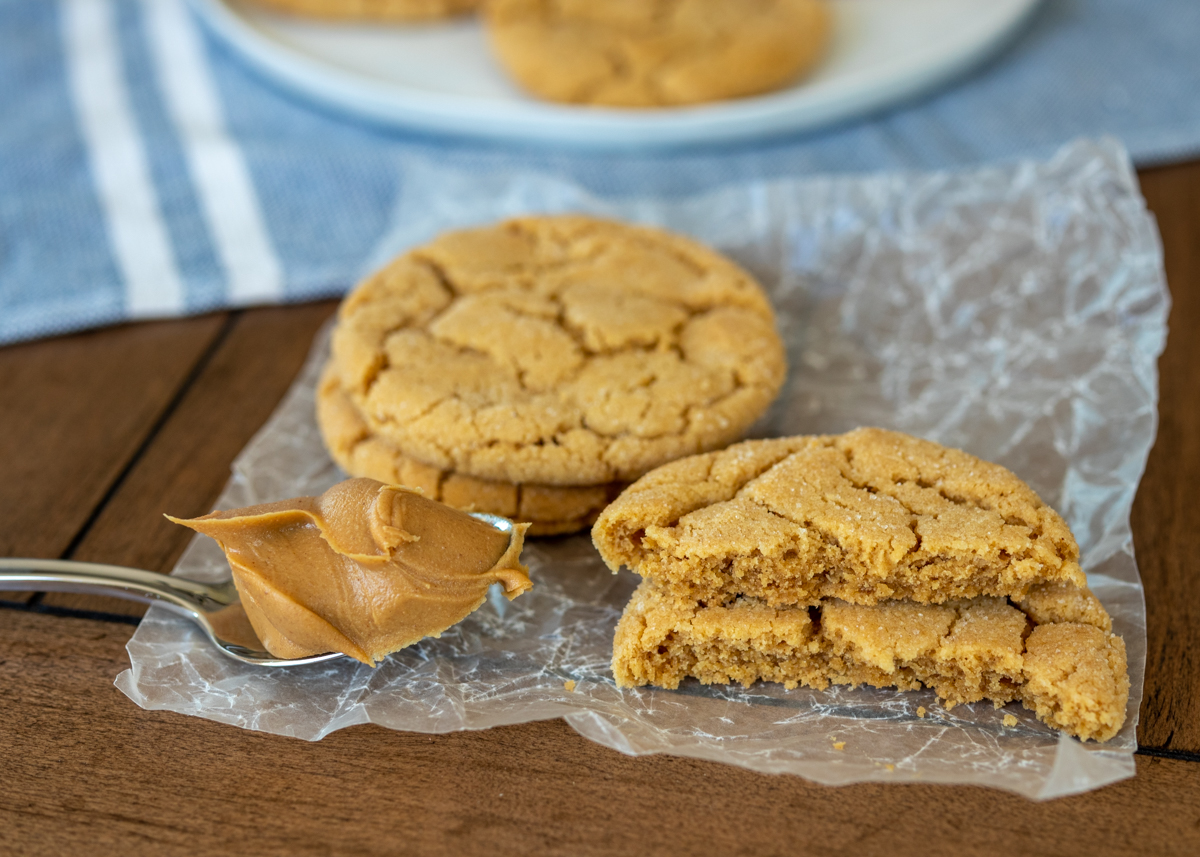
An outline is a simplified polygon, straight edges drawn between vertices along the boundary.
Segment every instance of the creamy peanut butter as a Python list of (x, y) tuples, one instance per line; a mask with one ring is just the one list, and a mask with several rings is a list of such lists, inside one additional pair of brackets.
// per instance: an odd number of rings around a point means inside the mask
[(303, 497), (234, 510), (218, 511), (192, 520), (169, 519), (216, 539), (227, 556), (242, 603), (253, 629), (268, 651), (279, 658), (296, 658), (336, 651), (373, 666), (386, 655), (429, 636), (437, 636), (481, 606), (491, 583), (500, 582), (510, 600), (533, 586), (519, 559), (527, 524), (515, 524), (512, 535), (404, 488), (358, 477), (336, 485), (318, 497)]

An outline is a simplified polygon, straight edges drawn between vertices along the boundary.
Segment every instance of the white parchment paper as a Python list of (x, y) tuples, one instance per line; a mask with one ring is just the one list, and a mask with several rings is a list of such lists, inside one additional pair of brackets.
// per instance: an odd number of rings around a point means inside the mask
[[(1144, 603), (1129, 528), (1130, 505), (1156, 430), (1157, 358), (1165, 343), (1168, 302), (1158, 238), (1123, 149), (1115, 141), (1080, 142), (1065, 147), (1053, 160), (947, 174), (801, 179), (742, 185), (687, 198), (603, 200), (547, 175), (474, 175), (408, 159), (396, 163), (405, 189), (390, 230), (366, 270), (445, 229), (529, 212), (583, 211), (659, 224), (693, 235), (733, 256), (759, 276), (772, 296), (789, 353), (790, 373), (783, 395), (753, 431), (758, 436), (837, 432), (874, 424), (914, 433), (1007, 465), (1066, 517), (1081, 545), (1088, 578), (1127, 643), (1132, 687), (1125, 728), (1104, 746), (1060, 736), (1015, 704), (997, 712), (989, 702), (943, 710), (932, 693), (843, 688), (787, 691), (776, 685), (618, 690), (609, 671), (612, 631), (636, 578), (607, 573), (586, 535), (532, 542), (526, 551), (536, 588), (510, 604), (498, 596), (450, 632), (393, 655), (374, 671), (348, 659), (293, 669), (254, 669), (219, 655), (189, 623), (160, 608), (151, 609), (128, 645), (132, 665), (116, 683), (135, 703), (312, 741), (357, 722), (432, 734), (563, 716), (582, 735), (627, 754), (671, 752), (836, 784), (873, 780), (980, 784), (1043, 799), (1090, 789), (1134, 774), (1133, 755), (1146, 652)], [(311, 361), (275, 415), (241, 455), (218, 506), (224, 508), (319, 492), (342, 477), (324, 452), (313, 420), (313, 387), (327, 344), (319, 339)], [(229, 572), (214, 542), (199, 537), (183, 556), (175, 573), (203, 580), (225, 579)], [(1007, 712), (1019, 718), (1016, 727), (1002, 726)]]

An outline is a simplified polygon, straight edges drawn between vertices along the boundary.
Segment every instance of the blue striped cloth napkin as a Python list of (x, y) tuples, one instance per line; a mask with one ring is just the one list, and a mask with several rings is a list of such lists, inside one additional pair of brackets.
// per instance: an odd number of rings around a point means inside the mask
[(533, 171), (573, 179), (594, 195), (679, 194), (738, 180), (822, 172), (949, 168), (997, 158), (1047, 155), (1068, 139), (1109, 133), (1120, 137), (1138, 164), (1160, 163), (1200, 154), (1200, 50), (1200, 3), (1188, 0), (1049, 0), (1007, 53), (932, 99), (822, 133), (727, 149), (654, 156), (568, 154), (507, 148), (374, 127), (304, 103), (259, 77), (193, 20), (183, 0), (0, 0), (0, 344), (122, 321), (340, 294), (360, 276), (377, 243), (397, 221), (422, 216), (401, 206), (406, 176), (422, 162), (477, 172)]

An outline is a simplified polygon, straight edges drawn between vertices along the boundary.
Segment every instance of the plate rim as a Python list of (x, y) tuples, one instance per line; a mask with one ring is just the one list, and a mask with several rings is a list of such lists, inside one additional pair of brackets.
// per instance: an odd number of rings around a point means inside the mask
[(329, 66), (313, 56), (264, 36), (224, 0), (185, 0), (204, 26), (249, 66), (302, 99), (315, 101), (338, 112), (403, 130), (481, 141), (563, 148), (584, 151), (652, 151), (693, 148), (769, 139), (789, 134), (809, 133), (874, 114), (938, 90), (993, 58), (1018, 35), (1045, 0), (1009, 0), (1011, 6), (995, 28), (957, 45), (936, 61), (904, 70), (883, 86), (876, 85), (824, 103), (794, 105), (795, 89), (743, 99), (653, 111), (572, 106), (533, 101), (516, 105), (467, 95), (446, 97), (371, 80), (351, 70)]

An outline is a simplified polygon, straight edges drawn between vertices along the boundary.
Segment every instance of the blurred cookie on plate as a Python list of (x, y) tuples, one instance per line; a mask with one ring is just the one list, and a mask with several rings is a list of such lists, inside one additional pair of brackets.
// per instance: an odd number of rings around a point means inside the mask
[(825, 0), (523, 0), (491, 0), (484, 9), (489, 40), (499, 61), (524, 89), (545, 100), (580, 104), (629, 107), (661, 107), (725, 100), (769, 92), (791, 85), (819, 63), (830, 41), (831, 15)]
[(484, 0), (251, 0), (257, 5), (296, 15), (329, 19), (392, 21), (409, 21), (432, 20), (474, 12), (478, 10)]

